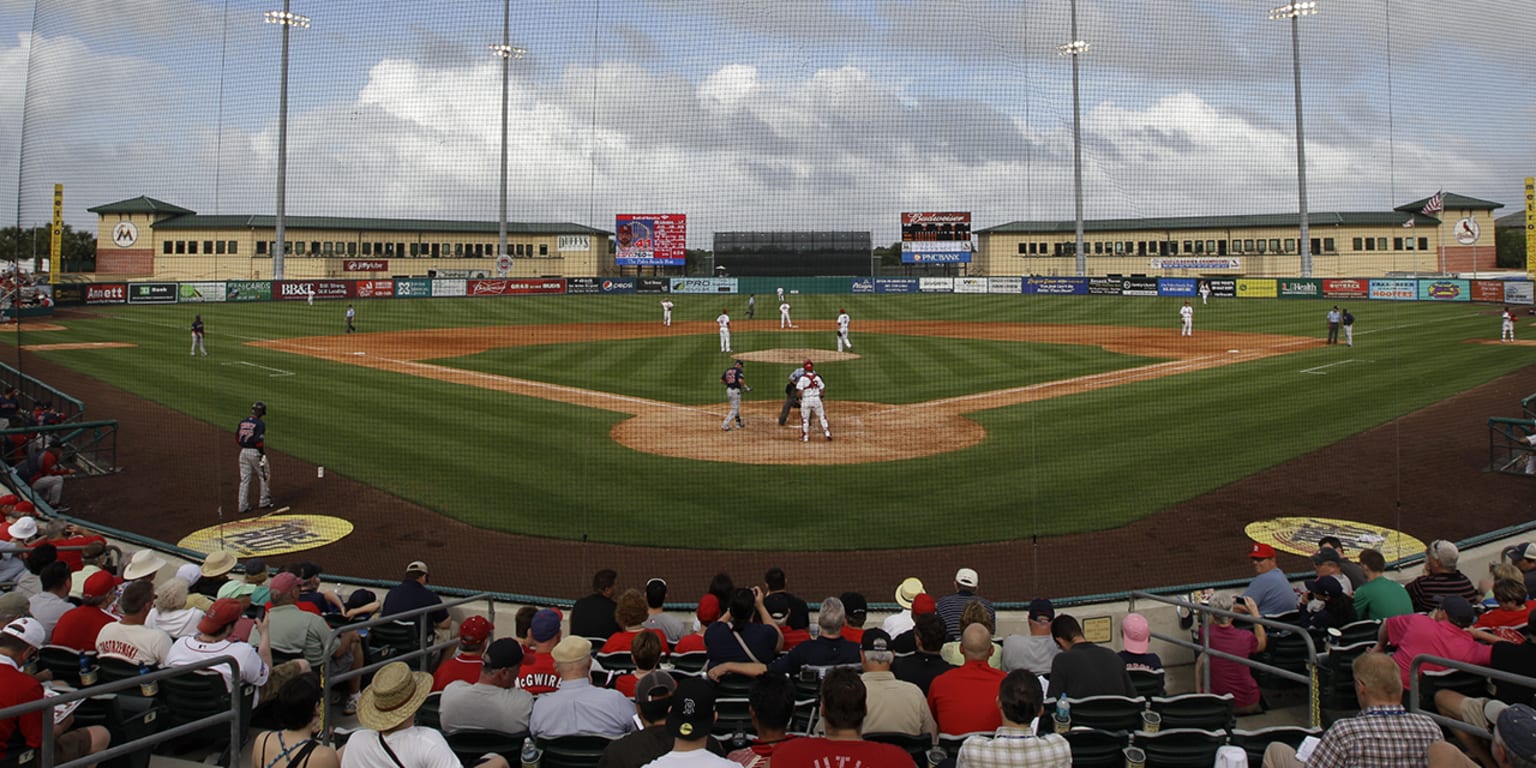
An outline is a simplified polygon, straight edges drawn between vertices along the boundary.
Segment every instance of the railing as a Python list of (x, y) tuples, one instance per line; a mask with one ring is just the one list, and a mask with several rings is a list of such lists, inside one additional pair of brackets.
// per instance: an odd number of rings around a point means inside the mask
[(1529, 419), (1518, 419), (1503, 417), (1489, 417), (1489, 469), (1500, 473), (1521, 475), (1530, 474), (1536, 457), (1536, 453), (1527, 438), (1536, 432), (1536, 423)]
[[(417, 646), (414, 650), (332, 676), (328, 671), (329, 660), (339, 645), (341, 635), (348, 632), (425, 616), (430, 613), (477, 601), (486, 601), (489, 607), (490, 619), (494, 625), (495, 599), (488, 592), (475, 595), (337, 627), (332, 629), (325, 642), (325, 662), (316, 671), (320, 678), (321, 689), (327, 693), (322, 700), (322, 733), (328, 743), (331, 738), (333, 708), (329, 693), (332, 688), (356, 678), (369, 674), (392, 662), (416, 659), (419, 670), (426, 671), (427, 658), (457, 645), (457, 638), (430, 645), (427, 638), (436, 630), (428, 620), (416, 620)], [(367, 644), (365, 639), (360, 650), (365, 653)]]
[[(184, 666), (164, 668), (133, 677), (83, 688), (56, 696), (0, 709), (0, 722), (40, 710), (47, 712), (43, 718), (41, 755), (36, 765), (57, 768), (82, 768), (136, 752), (143, 748), (199, 731), (227, 720), (230, 724), (230, 752), (237, 757), (244, 740), (241, 718), (242, 693), (239, 686), (240, 674), (238, 663), (233, 657), (225, 655)], [(230, 711), (211, 714), (201, 719), (151, 734), (63, 764), (54, 763), (55, 738), (52, 711), (54, 707), (100, 695), (114, 693), (172, 677), (191, 674), (199, 670), (227, 664), (230, 668), (232, 690)]]
[[(1129, 603), (1129, 611), (1136, 612), (1136, 599), (1144, 599), (1185, 609), (1199, 614), (1201, 623), (1200, 643), (1155, 632), (1151, 633), (1151, 637), (1216, 658), (1230, 661), (1308, 686), (1309, 720), (1310, 727), (1319, 727), (1321, 723), (1321, 707), (1318, 674), (1318, 655), (1315, 642), (1307, 631), (1301, 627), (1243, 613), (1218, 609), (1210, 606), (1134, 590)], [(1212, 615), (1257, 624), (1280, 631), (1296, 633), (1305, 641), (1307, 674), (1305, 675), (1262, 662), (1213, 649), (1209, 646)], [(1204, 664), (1201, 690), (1210, 691), (1210, 663)]]
[(116, 439), (119, 425), (116, 420), (68, 422), (54, 425), (17, 427), (0, 430), (0, 437), (16, 434), (34, 435), (38, 434), (51, 436), (46, 443), (59, 446), (62, 452), (61, 464), (70, 464), (80, 475), (89, 476), (112, 474), (118, 471), (116, 463)]
[(1491, 738), (1490, 732), (1459, 720), (1453, 719), (1435, 712), (1425, 712), (1419, 709), (1421, 683), (1420, 670), (1422, 665), (1428, 663), (1487, 677), (1497, 681), (1511, 683), (1531, 688), (1536, 688), (1536, 678), (1519, 675), (1464, 662), (1422, 653), (1411, 660), (1409, 669), (1410, 693), (1407, 709), (1411, 712), (1426, 714), (1443, 726), (1473, 734), (1485, 739)]
[(30, 411), (38, 402), (51, 401), (59, 412), (63, 414), (66, 422), (80, 421), (86, 408), (83, 402), (44, 382), (21, 372), (8, 364), (0, 363), (0, 376), (15, 383), (25, 410)]
[(1531, 394), (1521, 400), (1522, 412), (1527, 419), (1536, 419), (1536, 394)]

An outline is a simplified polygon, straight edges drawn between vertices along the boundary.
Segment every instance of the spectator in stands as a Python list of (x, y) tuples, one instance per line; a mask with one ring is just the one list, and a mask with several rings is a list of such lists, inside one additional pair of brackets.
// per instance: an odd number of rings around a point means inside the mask
[(252, 742), (251, 765), (257, 768), (338, 768), (341, 759), (335, 749), (323, 743), (317, 736), (321, 724), (320, 705), (322, 694), (318, 678), (314, 673), (306, 673), (286, 682), (278, 692), (274, 709), (279, 729), (260, 734)]
[(1498, 601), (1493, 594), (1493, 587), (1499, 580), (1515, 581), (1524, 584), (1524, 574), (1513, 564), (1506, 562), (1489, 563), (1489, 571), (1491, 578), (1478, 580), (1476, 587), (1481, 597), (1481, 601), (1477, 606), (1484, 610), (1494, 609), (1498, 607)]
[(1528, 594), (1536, 595), (1536, 543), (1527, 543), (1513, 548), (1509, 553), (1508, 560), (1522, 572)]
[[(908, 633), (916, 637), (915, 651), (909, 655), (898, 657), (893, 662), (892, 671), (895, 678), (915, 684), (927, 695), (930, 691), (931, 682), (940, 675), (955, 668), (941, 658), (940, 651), (944, 641), (945, 630), (942, 620), (934, 613), (918, 615), (914, 630)], [(894, 637), (891, 645), (897, 644)]]
[(526, 605), (519, 608), (514, 617), (514, 636), (526, 650), (530, 649), (535, 645), (529, 634), (534, 616), (538, 613), (538, 607)]
[(1345, 595), (1352, 595), (1355, 586), (1343, 572), (1341, 558), (1337, 550), (1330, 547), (1324, 547), (1312, 555), (1311, 559), (1317, 580), (1327, 576), (1332, 576), (1342, 589)]
[[(670, 751), (674, 744), (674, 738), (666, 728), (668, 712), (678, 682), (666, 671), (656, 671), (639, 678), (633, 698), (637, 717), (641, 725), (641, 729), (619, 738), (606, 746), (596, 768), (640, 768)], [(711, 739), (706, 746), (715, 755), (723, 751), (715, 740)]]
[(1524, 642), (1525, 636), (1521, 631), (1527, 625), (1530, 612), (1536, 605), (1536, 601), (1528, 599), (1523, 578), (1498, 579), (1492, 588), (1495, 604), (1481, 613), (1469, 631), (1474, 638), (1489, 643), (1504, 641), (1517, 643)]
[[(414, 672), (403, 662), (392, 662), (379, 670), (371, 684), (363, 693), (358, 712), (358, 720), (364, 730), (353, 732), (341, 754), (342, 768), (379, 768), (383, 766), (402, 768), (438, 768), (461, 765), (440, 730), (414, 725), (414, 716), (430, 693), (433, 676), (424, 672)], [(509, 768), (507, 761), (498, 755), (477, 763), (477, 768)]]
[[(250, 642), (252, 633), (255, 629), (254, 614), (264, 610), (266, 601), (252, 609), (256, 587), (240, 581), (227, 581), (215, 597), (219, 599), (235, 599), (241, 604), (242, 615), (231, 631), (229, 639)], [(268, 590), (263, 589), (263, 595), (269, 598)]]
[(442, 693), (440, 715), (443, 730), (450, 734), (462, 730), (487, 730), (513, 734), (527, 732), (534, 703), (533, 696), (515, 686), (524, 653), (522, 647), (514, 638), (503, 638), (490, 643), (481, 656), (480, 673), (475, 681), (452, 680)]
[(1536, 710), (1525, 704), (1505, 706), (1500, 703), (1489, 706), (1487, 718), (1497, 722), (1492, 731), (1492, 748), (1489, 762), (1474, 762), (1449, 742), (1440, 741), (1430, 745), (1427, 752), (1427, 764), (1429, 768), (1477, 768), (1490, 765), (1500, 768), (1528, 768), (1536, 763)]
[(1159, 655), (1149, 651), (1150, 641), (1150, 628), (1148, 620), (1140, 613), (1129, 613), (1121, 621), (1121, 632), (1123, 649), (1118, 653), (1128, 671), (1160, 671), (1163, 667)]
[[(26, 594), (29, 599), (43, 591), (40, 573), (50, 564), (57, 561), (57, 551), (54, 545), (47, 543), (42, 543), (31, 548), (25, 555), (26, 571), (19, 577), (13, 590)], [(30, 518), (24, 518), (11, 526), (14, 534), (16, 527), (28, 524), (35, 530), (36, 523)], [(13, 539), (13, 544), (22, 543), (21, 539)]]
[[(242, 616), (239, 601), (225, 599), (216, 601), (198, 625), (196, 635), (176, 640), (168, 652), (164, 667), (186, 666), (224, 655), (233, 656), (238, 663), (241, 683), (256, 687), (253, 705), (269, 699), (289, 680), (310, 670), (309, 664), (301, 658), (275, 665), (271, 662), (270, 637), (265, 619), (257, 624), (261, 642), (257, 645), (228, 639), (235, 622)], [(217, 665), (211, 668), (218, 672), (232, 691), (238, 690), (231, 682), (231, 673), (228, 666)]]
[(784, 742), (774, 751), (773, 764), (783, 766), (815, 765), (820, 766), (898, 766), (912, 762), (910, 756), (901, 748), (893, 745), (861, 740), (861, 731), (866, 715), (867, 690), (858, 673), (850, 669), (834, 669), (823, 678), (820, 695), (821, 720), (825, 727), (825, 738), (803, 738)]
[(609, 685), (627, 697), (633, 697), (638, 680), (645, 675), (657, 669), (659, 665), (663, 647), (661, 638), (656, 632), (646, 631), (635, 636), (630, 652), (632, 662), (635, 668), (611, 680)]
[(946, 625), (947, 637), (951, 641), (959, 639), (963, 627), (961, 621), (965, 606), (973, 600), (979, 600), (993, 618), (995, 627), (995, 610), (990, 601), (976, 594), (979, 584), (979, 577), (976, 571), (970, 568), (959, 568), (954, 579), (955, 593), (937, 599), (937, 612)]
[(84, 548), (96, 545), (95, 551), (97, 560), (105, 552), (106, 542), (105, 538), (68, 523), (56, 522), (48, 526), (44, 533), (46, 540), (55, 545), (58, 553), (58, 559), (68, 564), (73, 574), (83, 570), (87, 553)]
[(1262, 616), (1277, 616), (1294, 612), (1296, 608), (1296, 593), (1277, 564), (1276, 552), (1270, 545), (1255, 541), (1251, 546), (1249, 554), (1256, 574), (1241, 596), (1252, 598)]
[(103, 627), (116, 622), (118, 617), (106, 611), (103, 606), (115, 597), (116, 579), (109, 573), (99, 571), (86, 583), (81, 600), (81, 605), (68, 611), (61, 616), (54, 628), (51, 638), (52, 643), (80, 651), (97, 651), (97, 634)]
[(1053, 699), (1061, 697), (1078, 698), (1103, 695), (1136, 696), (1136, 689), (1123, 662), (1115, 651), (1086, 640), (1080, 624), (1074, 617), (1063, 613), (1052, 621), (1052, 636), (1063, 652), (1053, 660), (1047, 697)]
[(709, 628), (721, 616), (721, 605), (713, 594), (706, 593), (699, 601), (695, 612), (696, 622), (698, 626), (697, 631), (683, 636), (672, 649), (674, 655), (707, 651), (704, 637)]
[(1338, 720), (1330, 726), (1305, 763), (1297, 759), (1294, 748), (1277, 741), (1267, 747), (1263, 761), (1264, 768), (1342, 768), (1353, 765), (1362, 768), (1413, 766), (1424, 766), (1429, 745), (1442, 740), (1440, 727), (1426, 715), (1406, 712), (1401, 704), (1402, 686), (1392, 660), (1380, 653), (1366, 653), (1356, 658), (1352, 665), (1356, 692), (1362, 709), (1358, 716)]
[[(8, 547), (0, 546), (0, 563), (0, 585), (8, 585), (15, 584), (27, 571), (26, 561), (20, 554), (11, 552)], [(8, 529), (7, 525), (0, 523), (0, 527)]]
[(1049, 674), (1053, 660), (1061, 651), (1051, 634), (1051, 623), (1056, 616), (1052, 602), (1045, 598), (1036, 598), (1030, 602), (1027, 613), (1028, 635), (1012, 634), (1004, 639), (1001, 661), (1001, 668), (1006, 671), (1022, 669), (1037, 675)]
[(1458, 570), (1459, 552), (1454, 543), (1444, 540), (1435, 540), (1426, 548), (1424, 574), (1408, 583), (1405, 588), (1413, 602), (1414, 611), (1425, 613), (1432, 611), (1439, 605), (1440, 598), (1451, 595), (1460, 597), (1470, 604), (1477, 602), (1480, 598), (1474, 585)]
[(1005, 673), (990, 666), (987, 661), (992, 651), (991, 633), (982, 624), (972, 624), (964, 629), (961, 642), (965, 663), (934, 678), (928, 689), (928, 705), (941, 733), (954, 734), (993, 730), (1001, 725), (1000, 714), (995, 705), (998, 687)]
[(617, 604), (613, 598), (616, 591), (617, 572), (611, 569), (603, 569), (594, 574), (592, 582), (592, 593), (576, 601), (571, 609), (570, 634), (601, 642), (623, 629), (615, 619)]
[(840, 596), (846, 616), (844, 629), (842, 633), (843, 637), (855, 643), (861, 643), (867, 619), (868, 611), (867, 599), (859, 592), (845, 592)]
[(678, 683), (666, 720), (666, 732), (673, 737), (671, 749), (646, 765), (650, 768), (692, 768), (712, 766), (735, 768), (736, 764), (726, 759), (710, 749), (714, 741), (710, 737), (716, 717), (714, 685), (704, 679), (688, 678)]
[(898, 733), (910, 735), (936, 735), (937, 728), (923, 691), (914, 684), (896, 679), (891, 671), (894, 655), (890, 648), (890, 639), (883, 629), (875, 628), (864, 633), (861, 643), (862, 680), (867, 690), (866, 713), (861, 733)]
[(1318, 631), (1342, 627), (1357, 620), (1352, 598), (1345, 594), (1343, 587), (1338, 580), (1344, 577), (1328, 575), (1305, 581), (1304, 586), (1307, 592), (1301, 605), (1302, 613), (1299, 624), (1304, 627)]
[(270, 577), (268, 568), (263, 558), (259, 557), (252, 557), (243, 562), (241, 566), (244, 573), (244, 581), (259, 586), (264, 585)]
[(794, 714), (794, 685), (786, 676), (764, 675), (753, 681), (748, 694), (749, 714), (757, 739), (747, 746), (731, 752), (727, 757), (735, 763), (753, 768), (769, 768), (774, 754), (781, 745), (798, 737), (786, 733)]
[(727, 662), (710, 665), (709, 677), (718, 682), (724, 675), (735, 673), (755, 677), (764, 673), (796, 675), (805, 667), (851, 666), (859, 664), (860, 654), (859, 645), (841, 636), (845, 621), (845, 612), (841, 599), (827, 596), (822, 602), (817, 615), (818, 637), (800, 645), (767, 664), (759, 661)]
[(914, 577), (908, 577), (899, 584), (894, 595), (895, 600), (901, 610), (887, 617), (882, 624), (882, 628), (894, 640), (904, 634), (911, 631), (915, 625), (912, 612), (913, 602), (917, 595), (925, 593), (925, 589), (921, 580)]
[[(974, 599), (964, 607), (962, 614), (962, 626), (968, 626), (973, 623), (978, 623), (984, 625), (993, 637), (996, 633), (996, 629), (990, 614), (979, 599)], [(964, 662), (959, 641), (953, 641), (945, 644), (941, 649), (941, 655), (947, 663), (958, 666)], [(1002, 669), (1002, 648), (994, 640), (994, 650), (988, 661), (989, 665)]]
[(206, 612), (211, 606), (217, 595), (209, 596), (198, 593), (192, 591), (192, 586), (202, 578), (199, 564), (186, 563), (178, 567), (175, 574), (175, 579), (185, 582), (188, 586), (187, 595), (185, 601), (185, 607), (196, 609), (201, 612)]
[(68, 511), (69, 507), (61, 505), (63, 481), (63, 477), (74, 475), (76, 471), (62, 465), (62, 451), (59, 446), (51, 445), (41, 451), (35, 453), (16, 467), (16, 474), (27, 481), (29, 486), (35, 491), (56, 511), (61, 512)]
[[(1453, 690), (1443, 689), (1435, 693), (1434, 701), (1436, 709), (1442, 714), (1486, 730), (1491, 728), (1498, 714), (1488, 715), (1489, 704), (1512, 704), (1529, 703), (1536, 699), (1536, 689), (1512, 683), (1490, 680), (1493, 687), (1493, 697), (1473, 698)], [(1519, 642), (1496, 641), (1490, 648), (1488, 666), (1499, 671), (1527, 677), (1536, 677), (1536, 643), (1531, 642), (1536, 636), (1536, 628), (1531, 627), (1528, 614), (1526, 623), (1518, 634)], [(1456, 737), (1482, 765), (1493, 765), (1494, 761), (1488, 750), (1486, 739), (1456, 729)]]
[[(1426, 654), (1483, 666), (1488, 666), (1491, 647), (1476, 641), (1466, 630), (1475, 621), (1475, 611), (1467, 600), (1457, 595), (1445, 595), (1429, 616), (1416, 613), (1393, 617), (1383, 621), (1378, 636), (1376, 651), (1385, 652), (1389, 647), (1397, 649), (1391, 656), (1400, 668), (1402, 687), (1408, 688), (1411, 661), (1415, 656)], [(1439, 665), (1425, 663), (1420, 668), (1426, 671), (1436, 671), (1446, 669)]]
[[(1197, 691), (1201, 692), (1204, 665), (1210, 664), (1210, 693), (1220, 695), (1231, 693), (1236, 714), (1244, 715), (1261, 713), (1263, 708), (1259, 687), (1249, 667), (1234, 661), (1202, 655), (1196, 661), (1195, 676)], [(1251, 632), (1234, 626), (1232, 616), (1212, 614), (1209, 648), (1236, 656), (1247, 658), (1263, 651), (1268, 643), (1264, 626), (1254, 623)], [(1210, 607), (1231, 613), (1234, 609), (1234, 600), (1231, 595), (1218, 593), (1211, 598)], [(1250, 615), (1263, 612), (1256, 600), (1250, 595), (1241, 597)]]
[[(439, 596), (427, 587), (429, 576), (427, 565), (419, 560), (408, 563), (402, 582), (390, 590), (384, 599), (381, 611), (385, 617), (411, 610), (439, 606), (442, 602)], [(452, 622), (448, 610), (439, 608), (424, 615), (437, 630), (447, 630)], [(420, 624), (419, 616), (415, 623)]]
[(531, 622), (529, 636), (534, 642), (534, 647), (526, 652), (518, 676), (518, 687), (535, 696), (556, 690), (560, 683), (552, 653), (553, 649), (562, 639), (561, 624), (562, 618), (558, 610), (546, 607), (537, 612)]
[(141, 583), (150, 584), (155, 593), (154, 605), (147, 618), (146, 625), (165, 632), (174, 640), (195, 635), (197, 624), (203, 619), (204, 611), (187, 606), (189, 584), (180, 578), (171, 578), (156, 588), (147, 579)]
[(895, 653), (899, 655), (907, 655), (916, 652), (916, 636), (914, 630), (917, 617), (924, 614), (932, 614), (937, 616), (936, 601), (929, 595), (925, 593), (920, 593), (913, 598), (911, 612), (912, 628), (907, 629), (899, 634), (892, 635), (892, 645)]
[(665, 603), (668, 592), (666, 581), (660, 578), (651, 578), (646, 582), (644, 595), (647, 608), (647, 616), (643, 624), (645, 628), (660, 630), (668, 647), (676, 644), (687, 631), (681, 620), (665, 612)]
[(67, 599), (71, 582), (68, 564), (55, 560), (42, 568), (38, 575), (42, 590), (29, 598), (29, 609), (31, 616), (39, 621), (44, 628), (46, 637), (51, 638), (53, 630), (62, 616), (74, 607)]
[(787, 652), (808, 641), (812, 638), (809, 628), (808, 614), (801, 614), (792, 610), (788, 604), (782, 601), (778, 602), (769, 608), (769, 618), (778, 629), (782, 638), (781, 652)]
[[(737, 589), (728, 604), (729, 620), (713, 622), (705, 632), (704, 637), (710, 666), (732, 662), (768, 663), (777, 656), (782, 643), (782, 636), (770, 617), (764, 604), (763, 594), (758, 587), (750, 589)], [(754, 613), (760, 618), (762, 623), (751, 623)]]
[(200, 567), (200, 578), (192, 584), (189, 592), (216, 599), (220, 588), (229, 580), (229, 574), (238, 562), (235, 555), (227, 550), (216, 550), (206, 556)]
[(550, 651), (560, 683), (558, 689), (538, 697), (533, 708), (529, 730), (534, 737), (545, 739), (580, 733), (617, 737), (634, 730), (633, 707), (628, 699), (616, 691), (594, 687), (590, 678), (592, 664), (591, 643), (583, 637), (573, 635), (564, 638)]
[(1332, 548), (1339, 556), (1340, 561), (1339, 565), (1343, 573), (1349, 580), (1351, 594), (1367, 581), (1366, 577), (1360, 565), (1356, 562), (1349, 559), (1346, 552), (1341, 539), (1333, 535), (1325, 535), (1318, 540), (1319, 551), (1323, 548)]
[(95, 641), (98, 654), (158, 667), (163, 665), (173, 642), (172, 637), (164, 631), (145, 624), (155, 596), (153, 585), (141, 581), (127, 584), (117, 604), (122, 613), (120, 621), (102, 627)]
[(321, 615), (339, 613), (345, 610), (344, 602), (335, 590), (322, 590), (321, 577), (324, 571), (321, 565), (306, 561), (299, 564), (296, 569), (300, 582), (300, 591), (298, 603), (305, 610), (312, 608), (314, 613)]
[(1000, 684), (996, 702), (1002, 722), (992, 736), (977, 735), (969, 737), (961, 744), (956, 763), (957, 768), (987, 768), (993, 766), (1028, 766), (1032, 768), (1072, 768), (1071, 748), (1064, 737), (1053, 732), (1039, 737), (1029, 726), (1043, 711), (1043, 698), (1039, 678), (1026, 670), (1020, 669), (1009, 673)]
[(494, 627), (489, 620), (482, 616), (476, 615), (466, 619), (459, 625), (458, 646), (454, 655), (441, 662), (434, 673), (433, 692), (442, 691), (455, 680), (473, 684), (482, 677), (483, 655)]
[[(775, 620), (793, 629), (803, 629), (809, 626), (809, 609), (806, 601), (787, 590), (787, 576), (782, 568), (772, 567), (765, 572), (764, 579), (765, 584), (763, 601), (770, 614), (775, 616)], [(784, 650), (790, 650), (793, 646), (786, 639)], [(797, 643), (809, 639), (808, 633), (804, 638), (797, 639)]]
[(729, 574), (722, 572), (716, 574), (712, 579), (707, 592), (715, 597), (719, 606), (722, 611), (729, 605), (731, 598), (734, 594), (736, 589)]
[(348, 595), (343, 607), (343, 617), (352, 622), (361, 622), (371, 619), (382, 607), (382, 601), (378, 599), (375, 593), (366, 589), (355, 589)]
[(1356, 588), (1353, 598), (1357, 620), (1380, 620), (1413, 612), (1412, 598), (1401, 584), (1385, 576), (1385, 559), (1379, 550), (1363, 550), (1358, 558), (1368, 581)]
[(614, 619), (621, 628), (618, 632), (611, 634), (601, 646), (600, 653), (613, 653), (629, 651), (635, 637), (642, 633), (651, 633), (663, 642), (663, 651), (666, 651), (666, 635), (661, 629), (647, 629), (644, 625), (648, 615), (646, 599), (638, 590), (628, 589), (619, 595), (614, 614)]
[[(323, 618), (297, 608), (300, 580), (294, 574), (283, 572), (271, 579), (269, 588), (273, 607), (268, 613), (266, 634), (270, 635), (270, 646), (276, 651), (290, 655), (302, 655), (310, 668), (319, 670), (323, 664), (329, 678), (363, 667), (364, 649), (355, 631), (342, 632), (334, 649), (327, 649), (331, 628)], [(360, 695), (361, 677), (354, 677), (347, 682), (349, 693), (342, 712), (349, 715), (356, 713)], [(254, 585), (236, 583), (239, 588), (252, 589)]]
[[(44, 722), (53, 728), (55, 741), (54, 764), (71, 761), (105, 750), (110, 744), (110, 734), (104, 726), (92, 726), (70, 730), (74, 715), (70, 715), (56, 724), (46, 709), (17, 717), (0, 720), (0, 760), (16, 765), (18, 752), (41, 749)], [(32, 618), (19, 618), (5, 625), (0, 631), (0, 709), (41, 700), (45, 695), (41, 682), (36, 678), (22, 671), (45, 643), (45, 632), (40, 622)]]
[(29, 605), (27, 596), (19, 592), (10, 592), (0, 593), (0, 627), (16, 619), (28, 616)]
[[(152, 549), (144, 549), (136, 552), (131, 556), (121, 575), (126, 582), (146, 580), (153, 584), (159, 572), (165, 566), (167, 562)], [(191, 566), (195, 570), (197, 566)]]
[(81, 566), (73, 571), (72, 575), (71, 598), (82, 598), (85, 581), (97, 572), (101, 572), (106, 562), (107, 544), (103, 541), (90, 541), (84, 544), (85, 548), (78, 553), (81, 560)]

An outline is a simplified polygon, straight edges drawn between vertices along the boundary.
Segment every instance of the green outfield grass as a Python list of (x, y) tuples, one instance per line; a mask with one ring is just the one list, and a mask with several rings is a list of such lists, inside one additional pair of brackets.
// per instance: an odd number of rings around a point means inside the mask
[[(63, 320), (67, 332), (21, 332), (21, 344), (128, 340), (136, 348), (40, 352), (53, 360), (230, 431), (256, 398), (269, 402), (269, 445), (475, 525), (534, 534), (642, 544), (744, 548), (872, 548), (1011, 539), (1116, 527), (1417, 409), (1530, 363), (1524, 348), (1463, 342), (1497, 337), (1496, 309), (1481, 305), (1351, 302), (1358, 319), (1356, 348), (1308, 346), (1283, 356), (973, 414), (990, 438), (966, 451), (893, 463), (799, 467), (739, 465), (656, 457), (616, 445), (607, 436), (620, 414), (376, 371), (240, 344), (244, 341), (340, 333), (345, 303), (276, 303), (101, 308), (101, 317)], [(830, 320), (841, 306), (850, 310), (859, 360), (824, 364), (834, 427), (838, 400), (906, 403), (1142, 365), (1151, 359), (1111, 354), (1089, 346), (861, 334), (860, 321), (886, 319), (1082, 324), (1176, 329), (1179, 300), (1083, 297), (888, 295), (791, 297), (796, 320)], [(451, 366), (696, 405), (719, 402), (718, 376), (728, 362), (711, 334), (504, 349), (436, 362)], [(610, 321), (659, 321), (658, 296), (356, 301), (361, 332), (446, 327), (477, 327)], [(1329, 300), (1222, 300), (1196, 310), (1196, 329), (1321, 336)], [(744, 325), (745, 297), (677, 296), (676, 320), (710, 320), (726, 305), (738, 319), (737, 350), (783, 347), (833, 348), (832, 333), (777, 332), (775, 312)], [(777, 401), (786, 366), (748, 364), (755, 397)], [(234, 449), (220, 444), (187, 456), (190, 466), (234, 472)], [(206, 320), (211, 358), (189, 358), (187, 328), (195, 312)], [(730, 516), (734, 538), (719, 538), (721, 515)]]

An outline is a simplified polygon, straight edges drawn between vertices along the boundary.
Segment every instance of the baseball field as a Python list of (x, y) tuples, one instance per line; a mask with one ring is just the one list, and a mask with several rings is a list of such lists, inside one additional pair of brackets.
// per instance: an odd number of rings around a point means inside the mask
[[(1499, 307), (1462, 304), (1357, 302), (1356, 347), (1323, 345), (1327, 301), (1224, 299), (1196, 308), (1194, 337), (1178, 336), (1178, 300), (1084, 297), (796, 296), (792, 331), (764, 312), (747, 321), (744, 297), (678, 296), (673, 327), (664, 328), (653, 296), (357, 301), (359, 333), (344, 334), (343, 303), (268, 303), (64, 310), (51, 330), (23, 330), (5, 337), (35, 354), (230, 432), (255, 399), (268, 403), (269, 448), (476, 527), (545, 537), (685, 548), (745, 549), (870, 549), (1014, 540), (1117, 528), (1529, 365), (1529, 347), (1496, 343)], [(787, 428), (776, 425), (787, 374), (809, 356), (827, 382), (826, 405), (835, 440), (800, 443), (797, 410)], [(194, 508), (233, 504), (197, 476), (227, 477), (235, 472), (232, 438), (185, 445), (189, 486), (210, 489)], [(745, 359), (747, 430), (720, 430), (725, 407), (719, 376), (736, 356)], [(833, 319), (844, 306), (853, 317), (853, 354), (836, 354)], [(724, 305), (735, 315), (733, 354), (720, 353), (714, 318)], [(209, 357), (188, 356), (188, 327), (197, 312), (207, 324)]]

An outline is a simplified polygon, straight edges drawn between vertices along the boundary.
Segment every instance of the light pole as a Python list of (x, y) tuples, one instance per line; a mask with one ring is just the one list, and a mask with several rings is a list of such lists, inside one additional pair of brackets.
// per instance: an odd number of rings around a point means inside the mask
[(499, 208), (499, 239), (498, 262), (508, 253), (507, 234), (508, 112), (508, 95), (510, 60), (521, 59), (526, 53), (525, 49), (511, 46), (509, 39), (509, 22), (510, 0), (504, 0), (503, 30), (502, 43), (490, 46), (491, 51), (502, 60), (501, 119), (500, 189)]
[(1075, 225), (1075, 239), (1076, 275), (1080, 277), (1087, 275), (1087, 268), (1084, 236), (1082, 179), (1081, 128), (1078, 58), (1089, 50), (1089, 44), (1078, 37), (1076, 0), (1071, 1), (1071, 42), (1058, 46), (1058, 54), (1071, 57), (1073, 112)]
[(1318, 14), (1318, 3), (1313, 0), (1296, 2), (1270, 9), (1269, 20), (1290, 20), (1293, 67), (1298, 193), (1300, 239), (1298, 244), (1302, 277), (1311, 277), (1313, 273), (1309, 234), (1305, 150), (1301, 82), (1301, 71), (1299, 61), (1299, 16)]
[(282, 280), (284, 276), (284, 260), (286, 244), (285, 223), (287, 153), (288, 68), (289, 54), (289, 32), (292, 27), (309, 28), (310, 18), (295, 14), (290, 11), (290, 0), (284, 0), (283, 11), (269, 11), (264, 14), (265, 22), (278, 24), (282, 27), (281, 54), (278, 166), (277, 181), (277, 199), (275, 219), (275, 237), (273, 259), (273, 280)]

